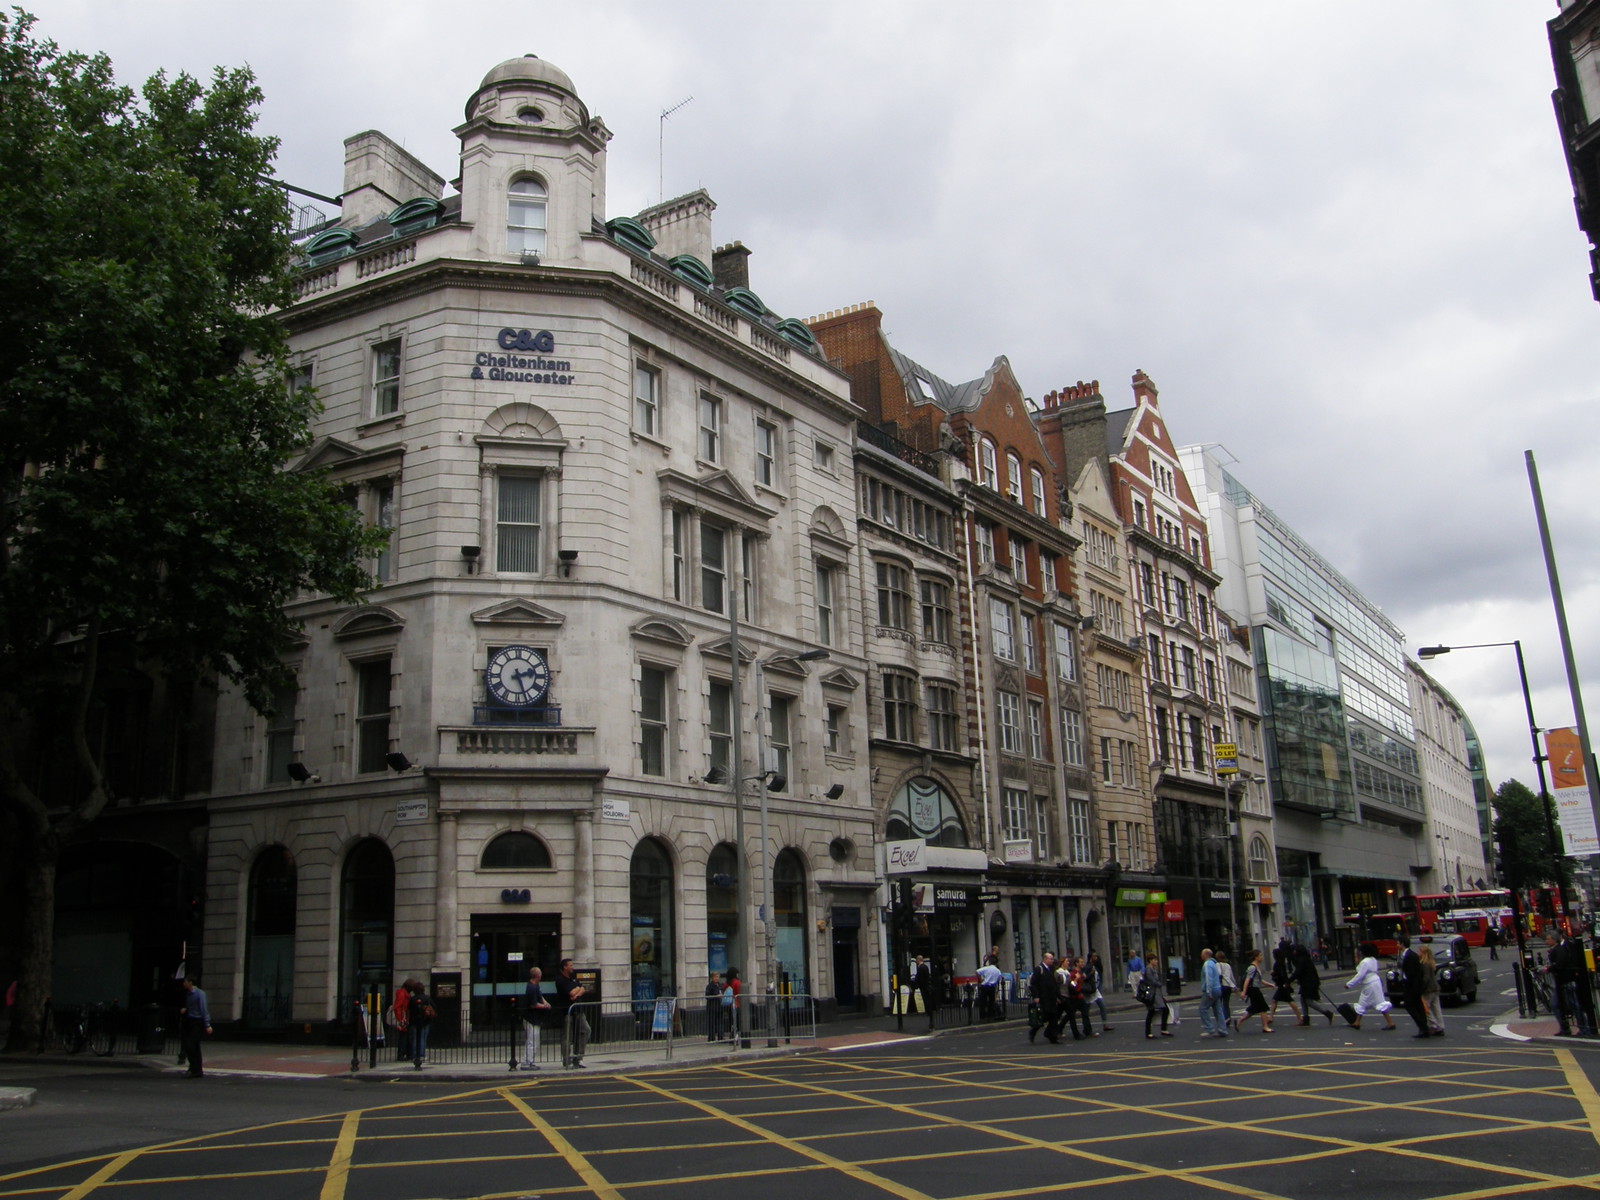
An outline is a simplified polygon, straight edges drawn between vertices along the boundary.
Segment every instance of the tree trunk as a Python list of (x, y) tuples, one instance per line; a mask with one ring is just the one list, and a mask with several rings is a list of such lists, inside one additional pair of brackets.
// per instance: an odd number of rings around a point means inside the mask
[(55, 893), (60, 841), (50, 832), (40, 836), (29, 829), (23, 836), (35, 844), (22, 847), (20, 858), (25, 865), (24, 908), (19, 926), (22, 951), (17, 1000), (12, 1012), (10, 1032), (4, 1049), (6, 1053), (35, 1053), (42, 1047), (52, 988)]

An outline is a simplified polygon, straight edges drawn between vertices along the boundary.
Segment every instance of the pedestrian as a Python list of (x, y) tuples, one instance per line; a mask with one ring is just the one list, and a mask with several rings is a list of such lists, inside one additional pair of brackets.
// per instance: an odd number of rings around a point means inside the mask
[(182, 982), (184, 993), (180, 1024), (181, 1044), (181, 1060), (188, 1063), (187, 1076), (191, 1078), (199, 1078), (203, 1076), (202, 1038), (212, 1033), (206, 994), (192, 977), (185, 977)]
[(1081, 960), (1074, 959), (1069, 961), (1064, 959), (1062, 968), (1058, 973), (1062, 988), (1062, 1007), (1065, 1023), (1070, 1024), (1074, 1041), (1094, 1036), (1088, 998), (1088, 979)]
[(1301, 1010), (1294, 1000), (1292, 955), (1289, 945), (1285, 939), (1274, 948), (1271, 975), (1274, 988), (1269, 1019), (1275, 1020), (1279, 1004), (1286, 1004), (1294, 1014), (1298, 1024), (1309, 1024), (1309, 1019), (1302, 1019)]
[(1490, 961), (1498, 961), (1498, 949), (1502, 941), (1499, 924), (1500, 919), (1498, 915), (1491, 911), (1489, 922), (1485, 933), (1484, 944), (1489, 953)]
[(717, 1042), (722, 1037), (722, 996), (723, 986), (721, 974), (717, 972), (711, 972), (704, 990), (707, 1042)]
[(396, 1031), (397, 1053), (399, 1060), (410, 1058), (410, 1044), (411, 1036), (409, 1016), (409, 979), (400, 984), (391, 1003), (391, 1025)]
[(1423, 997), (1423, 961), (1417, 951), (1407, 943), (1400, 956), (1399, 967), (1402, 983), (1402, 1005), (1418, 1028), (1415, 1038), (1428, 1038), (1431, 1033)]
[(1110, 1032), (1107, 1008), (1103, 994), (1104, 976), (1102, 961), (1098, 952), (1090, 952), (1086, 964), (1086, 991), (1090, 1003), (1097, 1007), (1102, 1025), (1102, 1032)]
[(1240, 995), (1245, 1002), (1245, 1009), (1236, 1019), (1236, 1029), (1242, 1032), (1243, 1024), (1252, 1017), (1260, 1016), (1263, 1034), (1273, 1032), (1270, 1008), (1266, 993), (1266, 979), (1262, 970), (1263, 955), (1259, 949), (1251, 952)]
[(1199, 1012), (1201, 1028), (1200, 1038), (1227, 1037), (1226, 1033), (1221, 1027), (1221, 980), (1220, 969), (1213, 952), (1209, 947), (1201, 950), (1201, 993), (1199, 1001)]
[(1310, 1015), (1313, 1010), (1326, 1016), (1331, 1027), (1336, 1016), (1334, 1009), (1322, 1001), (1320, 975), (1308, 947), (1297, 942), (1293, 953), (1294, 981), (1299, 990), (1302, 1008), (1300, 1024), (1304, 1026), (1310, 1025)]
[(915, 959), (910, 978), (910, 995), (920, 998), (922, 1007), (928, 1018), (928, 1027), (932, 1031), (935, 1021), (935, 1008), (933, 994), (933, 980), (931, 967), (920, 953)]
[(1055, 1043), (1059, 1042), (1061, 997), (1061, 985), (1056, 973), (1054, 954), (1046, 950), (1030, 979), (1030, 1005), (1028, 1039), (1031, 1044), (1042, 1028), (1048, 1041)]
[[(580, 1001), (588, 991), (577, 979), (572, 960), (567, 958), (560, 960), (558, 978), (556, 984), (556, 1008), (562, 1020), (564, 1033), (564, 1065), (574, 1069), (583, 1069), (582, 1058), (587, 1046), (591, 1030)], [(729, 970), (730, 979), (736, 977), (736, 970)]]
[(406, 983), (410, 993), (408, 1004), (408, 1016), (411, 1029), (411, 1054), (415, 1070), (421, 1070), (425, 1059), (431, 1026), (437, 1014), (433, 1002), (421, 981), (414, 978)]
[(1421, 983), (1420, 994), (1427, 1017), (1430, 1032), (1434, 1036), (1445, 1036), (1440, 987), (1437, 974), (1437, 965), (1431, 946), (1423, 946), (1417, 952), (1421, 965)]
[(1152, 1025), (1158, 1013), (1160, 1018), (1160, 1035), (1164, 1037), (1174, 1036), (1168, 1029), (1170, 1010), (1163, 988), (1147, 974), (1143, 974), (1134, 997), (1146, 1006), (1145, 1033), (1146, 1039), (1153, 1039)]
[(986, 962), (978, 969), (978, 1010), (980, 1019), (998, 1019), (999, 1011), (997, 1002), (1003, 975), (996, 963), (991, 960)]
[(1137, 996), (1139, 985), (1143, 978), (1146, 971), (1146, 965), (1138, 950), (1134, 949), (1128, 956), (1126, 968), (1126, 980), (1127, 990)]
[(1355, 974), (1345, 985), (1347, 989), (1358, 988), (1359, 992), (1354, 1004), (1341, 1004), (1338, 1008), (1352, 1028), (1360, 1029), (1362, 1019), (1368, 1012), (1377, 1012), (1384, 1017), (1386, 1030), (1396, 1029), (1390, 1013), (1392, 1006), (1386, 995), (1383, 977), (1378, 965), (1376, 944), (1364, 941), (1359, 948), (1361, 956)]
[(1592, 1036), (1595, 1031), (1582, 1000), (1581, 988), (1588, 985), (1585, 957), (1582, 946), (1569, 935), (1563, 936), (1552, 926), (1545, 931), (1547, 947), (1547, 970), (1551, 979), (1555, 1011), (1559, 1025), (1558, 1036)]
[(1219, 998), (1223, 1029), (1232, 1028), (1231, 999), (1238, 987), (1238, 983), (1228, 956), (1224, 950), (1217, 950), (1214, 957), (1217, 963), (1220, 983)]
[(553, 1009), (542, 992), (542, 972), (537, 966), (529, 969), (529, 978), (525, 990), (521, 1015), (525, 1028), (525, 1039), (521, 1067), (525, 1070), (536, 1070), (541, 1025)]

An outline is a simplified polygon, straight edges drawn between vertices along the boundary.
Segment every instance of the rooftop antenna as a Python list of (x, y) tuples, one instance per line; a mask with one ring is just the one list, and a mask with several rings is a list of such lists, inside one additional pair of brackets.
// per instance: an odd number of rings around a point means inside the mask
[(669, 108), (663, 109), (660, 114), (658, 133), (658, 202), (664, 202), (664, 126), (667, 118), (684, 107), (695, 98), (691, 95)]

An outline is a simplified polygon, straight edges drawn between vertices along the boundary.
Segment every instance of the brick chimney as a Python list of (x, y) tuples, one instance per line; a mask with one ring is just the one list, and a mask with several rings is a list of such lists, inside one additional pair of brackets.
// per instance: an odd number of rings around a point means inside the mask
[(751, 253), (741, 242), (736, 240), (730, 244), (716, 249), (713, 254), (712, 266), (714, 281), (717, 287), (723, 289), (734, 287), (749, 288), (749, 271), (748, 260)]

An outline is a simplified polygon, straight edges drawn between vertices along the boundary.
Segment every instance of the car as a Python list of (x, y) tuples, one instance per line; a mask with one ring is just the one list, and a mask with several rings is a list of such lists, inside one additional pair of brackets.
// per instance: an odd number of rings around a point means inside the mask
[[(1425, 935), (1414, 940), (1412, 948), (1419, 949), (1424, 945), (1430, 945), (1434, 954), (1441, 1004), (1453, 1000), (1464, 1003), (1476, 1000), (1480, 981), (1478, 967), (1465, 937), (1458, 935), (1443, 937), (1431, 937)], [(1397, 965), (1387, 972), (1386, 982), (1389, 998), (1398, 1004), (1403, 999), (1404, 981)]]

